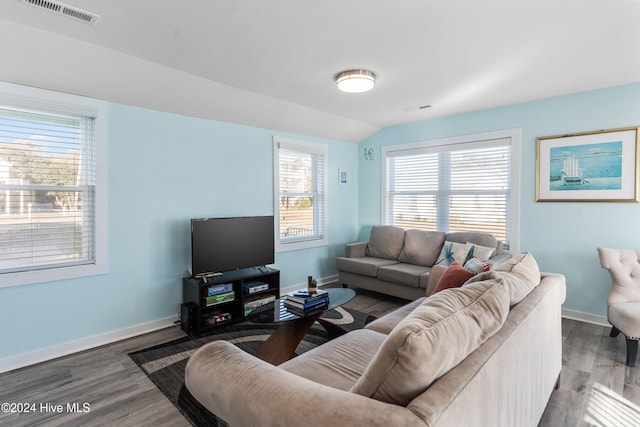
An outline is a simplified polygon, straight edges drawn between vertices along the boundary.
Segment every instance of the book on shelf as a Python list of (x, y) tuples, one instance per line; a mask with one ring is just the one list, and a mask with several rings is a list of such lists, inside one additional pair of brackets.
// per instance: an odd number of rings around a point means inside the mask
[(244, 289), (247, 294), (251, 294), (267, 290), (269, 289), (269, 285), (268, 283), (260, 282), (253, 282), (251, 283), (247, 283), (244, 285)]
[(329, 295), (327, 291), (319, 289), (314, 293), (310, 293), (309, 291), (305, 289), (286, 294), (284, 299), (287, 300), (303, 304), (309, 302), (322, 299), (324, 298), (328, 299)]
[(228, 283), (226, 284), (213, 285), (208, 287), (207, 288), (207, 296), (211, 296), (215, 295), (229, 292), (233, 291), (233, 285), (232, 283)]
[(273, 306), (275, 299), (276, 299), (274, 295), (265, 295), (265, 296), (252, 300), (248, 301), (244, 303), (244, 310), (245, 316), (255, 311), (264, 307), (264, 309), (268, 309), (267, 305), (271, 304)]
[(261, 313), (270, 311), (271, 313), (270, 317), (273, 318), (273, 314), (275, 307), (275, 301), (270, 301), (260, 306), (251, 308), (245, 308), (244, 313), (245, 316), (254, 315)]
[(284, 305), (289, 313), (302, 317), (306, 317), (310, 316), (326, 311), (328, 308), (328, 302), (317, 305), (308, 309), (301, 309), (290, 306)]
[(233, 301), (235, 298), (235, 291), (231, 291), (229, 292), (217, 294), (210, 296), (205, 297), (205, 305), (208, 306), (214, 305), (226, 302)]

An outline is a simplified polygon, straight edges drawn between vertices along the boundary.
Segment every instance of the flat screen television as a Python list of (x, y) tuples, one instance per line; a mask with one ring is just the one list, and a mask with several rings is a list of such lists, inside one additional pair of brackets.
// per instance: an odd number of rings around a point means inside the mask
[(274, 216), (253, 216), (251, 217), (207, 218), (191, 220), (192, 266), (192, 276), (198, 276), (205, 275), (244, 268), (262, 266), (274, 263)]

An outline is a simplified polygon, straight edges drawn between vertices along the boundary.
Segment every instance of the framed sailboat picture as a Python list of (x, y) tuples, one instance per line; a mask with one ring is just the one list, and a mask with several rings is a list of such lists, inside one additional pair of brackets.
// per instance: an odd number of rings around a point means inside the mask
[(639, 202), (638, 139), (640, 126), (614, 129), (543, 137), (536, 138), (536, 201), (543, 202), (549, 201), (566, 202)]

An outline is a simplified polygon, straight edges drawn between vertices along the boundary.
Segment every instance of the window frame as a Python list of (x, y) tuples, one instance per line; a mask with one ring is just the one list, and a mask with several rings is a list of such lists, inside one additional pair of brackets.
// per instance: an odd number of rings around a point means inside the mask
[[(511, 148), (510, 171), (510, 195), (508, 207), (509, 211), (509, 216), (507, 224), (507, 236), (510, 252), (517, 253), (519, 249), (519, 217), (520, 195), (520, 172), (521, 128), (511, 129), (430, 140), (382, 147), (381, 178), (381, 223), (387, 225), (388, 212), (387, 181), (387, 163), (391, 153), (403, 151), (407, 152), (432, 151), (446, 151), (470, 149), (485, 146), (492, 146), (491, 141), (508, 139)], [(438, 224), (442, 223), (441, 219), (437, 218)]]
[(89, 116), (94, 118), (95, 158), (95, 180), (94, 232), (95, 232), (94, 262), (89, 264), (65, 266), (55, 266), (25, 271), (0, 273), (0, 288), (70, 279), (104, 274), (108, 271), (107, 246), (107, 152), (108, 130), (108, 105), (105, 101), (4, 82), (0, 82), (0, 104), (8, 108), (29, 109), (54, 114), (65, 114)]
[[(313, 143), (275, 136), (273, 137), (274, 169), (273, 167), (274, 178), (274, 230), (275, 252), (283, 252), (303, 249), (324, 246), (328, 245), (328, 146), (324, 144)], [(288, 240), (280, 238), (280, 172), (279, 151), (280, 147), (305, 153), (319, 155), (323, 156), (322, 174), (323, 172), (322, 183), (323, 192), (322, 193), (321, 220), (317, 217), (314, 208), (314, 222), (320, 229), (321, 235), (314, 234), (313, 236), (303, 237)]]

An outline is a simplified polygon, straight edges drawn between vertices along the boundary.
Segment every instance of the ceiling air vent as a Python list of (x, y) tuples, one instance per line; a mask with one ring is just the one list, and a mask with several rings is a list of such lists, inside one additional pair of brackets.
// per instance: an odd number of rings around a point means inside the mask
[(51, 0), (21, 0), (21, 2), (55, 13), (67, 16), (68, 17), (85, 22), (85, 23), (94, 24), (98, 21), (99, 17), (98, 15), (76, 8), (60, 2)]

